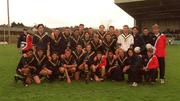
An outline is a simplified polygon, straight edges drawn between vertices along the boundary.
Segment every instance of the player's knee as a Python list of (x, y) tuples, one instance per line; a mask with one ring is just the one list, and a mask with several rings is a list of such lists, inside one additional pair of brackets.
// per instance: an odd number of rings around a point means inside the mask
[(41, 81), (39, 77), (37, 76), (35, 76), (33, 77), (36, 84), (41, 84)]
[(65, 71), (65, 69), (61, 67), (60, 66), (59, 71), (60, 73), (64, 73)]

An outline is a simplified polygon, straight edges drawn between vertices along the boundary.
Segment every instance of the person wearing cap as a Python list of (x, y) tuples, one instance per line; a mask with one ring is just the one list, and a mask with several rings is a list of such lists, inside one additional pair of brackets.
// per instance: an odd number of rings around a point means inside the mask
[(32, 36), (30, 35), (31, 34), (26, 31), (29, 29), (25, 28), (24, 27), (23, 33), (19, 34), (18, 40), (17, 43), (17, 48), (21, 50), (23, 54), (24, 52), (25, 51), (26, 51), (30, 49), (32, 49)]
[(152, 27), (153, 35), (153, 44), (155, 49), (154, 50), (154, 54), (157, 56), (159, 64), (159, 68), (160, 72), (159, 71), (160, 75), (160, 80), (161, 84), (164, 84), (165, 82), (165, 63), (166, 49), (166, 38), (165, 34), (164, 34), (160, 32), (160, 28), (158, 24), (154, 24)]

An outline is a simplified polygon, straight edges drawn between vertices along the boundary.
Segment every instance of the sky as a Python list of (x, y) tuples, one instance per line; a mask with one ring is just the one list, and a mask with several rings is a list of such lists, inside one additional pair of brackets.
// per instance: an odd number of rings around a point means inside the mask
[[(106, 26), (113, 25), (117, 28), (122, 28), (122, 26), (126, 24), (132, 27), (134, 24), (134, 19), (116, 5), (114, 4), (114, 0), (9, 0), (10, 4), (10, 21), (21, 22), (25, 25), (30, 26), (34, 26), (35, 24), (42, 23), (46, 25), (48, 27), (55, 28), (53, 27), (71, 26), (78, 25), (81, 23), (85, 24), (85, 27), (92, 27), (96, 28), (101, 24), (105, 25)], [(7, 0), (0, 0), (0, 24), (7, 24), (7, 3), (6, 5)]]

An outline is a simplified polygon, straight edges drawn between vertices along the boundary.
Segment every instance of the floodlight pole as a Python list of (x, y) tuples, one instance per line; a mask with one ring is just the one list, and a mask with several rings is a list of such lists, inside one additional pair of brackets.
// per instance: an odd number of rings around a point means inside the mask
[(10, 45), (11, 41), (10, 34), (11, 36), (10, 31), (10, 20), (9, 7), (9, 0), (7, 0), (7, 12), (8, 24), (8, 42)]

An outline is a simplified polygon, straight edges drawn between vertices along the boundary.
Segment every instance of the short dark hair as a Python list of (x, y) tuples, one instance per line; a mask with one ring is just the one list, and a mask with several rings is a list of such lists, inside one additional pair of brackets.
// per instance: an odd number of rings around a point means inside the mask
[(132, 29), (137, 29), (139, 32), (139, 27), (135, 26), (131, 29), (134, 30)]
[(40, 26), (44, 27), (44, 25), (42, 24), (38, 24), (37, 27), (38, 29)]
[(105, 28), (105, 26), (104, 25), (100, 25), (99, 28), (101, 27)]
[(84, 26), (84, 24), (79, 24), (79, 26)]
[(123, 27), (127, 27), (129, 30), (129, 26), (128, 25), (124, 25)]
[(109, 26), (109, 30), (111, 28), (115, 29), (114, 26)]

